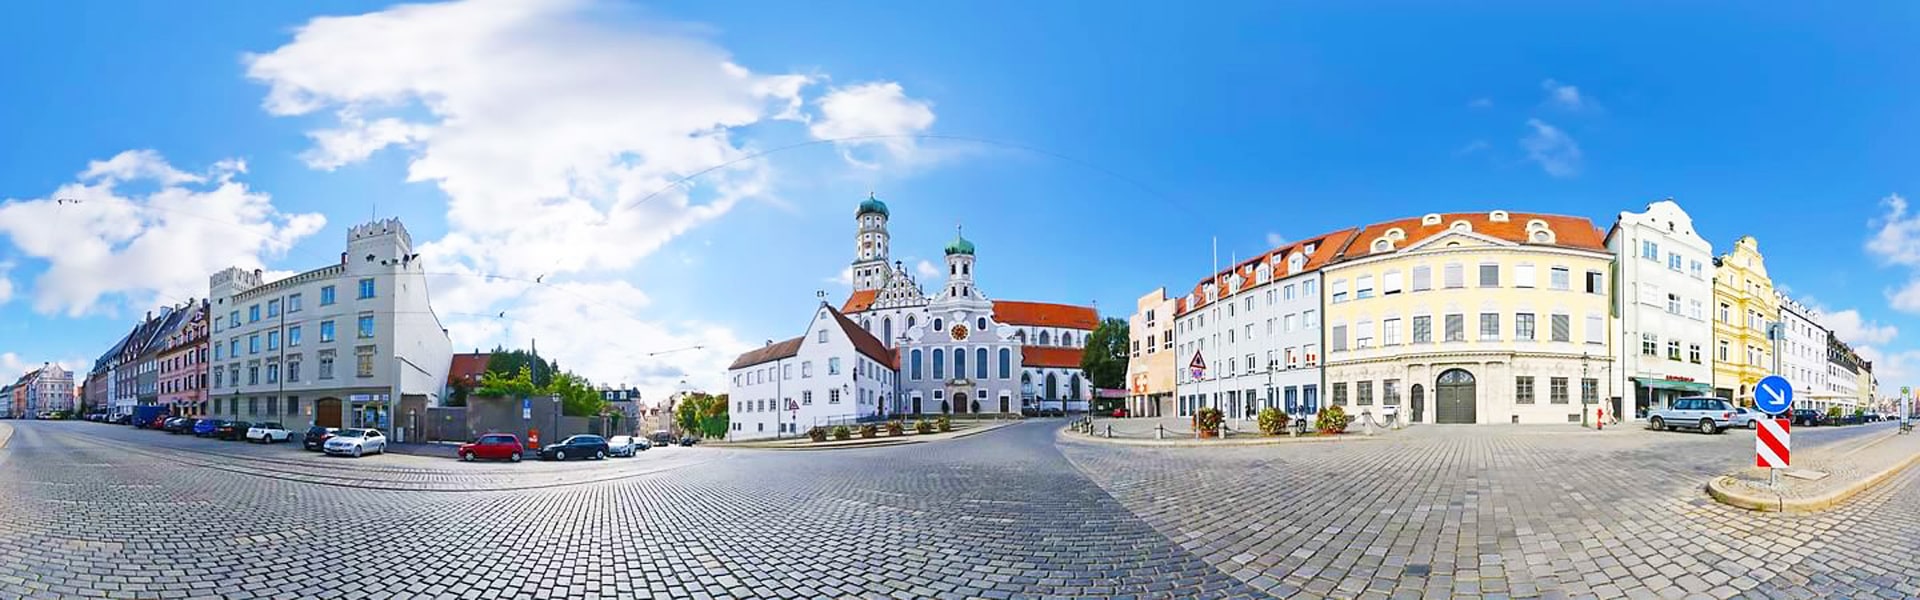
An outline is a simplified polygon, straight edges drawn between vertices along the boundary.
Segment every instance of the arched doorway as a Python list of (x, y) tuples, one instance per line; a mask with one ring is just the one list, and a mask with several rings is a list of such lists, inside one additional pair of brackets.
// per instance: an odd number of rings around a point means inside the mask
[(1412, 423), (1417, 423), (1424, 422), (1424, 386), (1420, 384), (1413, 384), (1410, 391), (1411, 397)]
[(335, 398), (322, 398), (315, 402), (313, 409), (313, 421), (316, 427), (341, 427), (343, 414), (342, 400)]
[(1477, 422), (1476, 380), (1472, 374), (1462, 369), (1453, 369), (1441, 373), (1436, 383), (1436, 415), (1438, 423), (1454, 423), (1469, 424)]

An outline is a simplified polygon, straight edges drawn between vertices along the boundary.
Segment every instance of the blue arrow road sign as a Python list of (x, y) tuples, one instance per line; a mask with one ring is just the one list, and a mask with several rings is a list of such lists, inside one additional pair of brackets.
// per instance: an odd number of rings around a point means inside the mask
[(1791, 406), (1793, 395), (1793, 389), (1788, 381), (1784, 377), (1777, 375), (1769, 375), (1758, 382), (1754, 390), (1755, 406), (1763, 412), (1776, 415), (1787, 412)]

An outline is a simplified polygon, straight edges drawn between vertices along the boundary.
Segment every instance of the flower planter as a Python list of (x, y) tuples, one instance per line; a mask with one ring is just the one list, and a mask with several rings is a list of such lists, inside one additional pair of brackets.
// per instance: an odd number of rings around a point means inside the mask
[(1198, 433), (1199, 438), (1204, 439), (1209, 439), (1216, 438), (1217, 436), (1216, 432), (1212, 430), (1200, 430)]

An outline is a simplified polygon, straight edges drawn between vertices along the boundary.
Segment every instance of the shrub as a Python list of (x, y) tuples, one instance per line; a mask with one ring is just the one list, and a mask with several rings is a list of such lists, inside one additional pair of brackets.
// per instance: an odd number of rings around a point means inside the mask
[(1353, 417), (1345, 413), (1344, 409), (1339, 406), (1328, 406), (1321, 409), (1317, 415), (1314, 424), (1315, 429), (1322, 433), (1335, 434), (1344, 432), (1353, 419)]
[(1217, 408), (1211, 407), (1204, 407), (1195, 412), (1195, 422), (1196, 426), (1200, 431), (1207, 432), (1217, 432), (1222, 424), (1224, 417), (1223, 413)]
[(904, 429), (902, 422), (898, 421), (889, 421), (886, 425), (886, 429), (889, 436), (899, 436), (903, 435)]
[(1279, 409), (1269, 407), (1258, 412), (1258, 426), (1261, 432), (1266, 435), (1279, 435), (1284, 432), (1290, 421), (1289, 415)]
[(809, 429), (807, 433), (808, 436), (812, 442), (824, 442), (827, 438), (828, 433), (826, 428), (816, 426)]
[(869, 424), (865, 424), (860, 427), (860, 436), (863, 438), (875, 438), (878, 432), (878, 426), (870, 423)]
[(933, 424), (928, 421), (922, 419), (916, 421), (914, 427), (917, 434), (928, 434), (933, 432)]
[(946, 416), (941, 416), (935, 420), (935, 426), (939, 432), (950, 432), (952, 429), (952, 424), (950, 418)]
[(1833, 406), (1828, 408), (1826, 416), (1833, 419), (1838, 419), (1842, 413), (1841, 407)]
[(834, 426), (831, 432), (834, 439), (837, 440), (848, 440), (851, 436), (851, 431), (847, 426), (843, 425)]

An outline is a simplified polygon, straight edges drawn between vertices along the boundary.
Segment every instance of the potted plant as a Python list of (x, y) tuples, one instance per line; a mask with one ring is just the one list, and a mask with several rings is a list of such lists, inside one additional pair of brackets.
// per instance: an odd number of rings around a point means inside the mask
[(1279, 409), (1270, 407), (1260, 411), (1257, 418), (1258, 426), (1262, 434), (1272, 436), (1281, 435), (1290, 421), (1290, 416)]
[(877, 436), (878, 426), (871, 423), (860, 426), (860, 436), (863, 438), (873, 438)]
[(1204, 407), (1195, 412), (1195, 426), (1201, 438), (1213, 438), (1217, 436), (1224, 417), (1223, 413), (1219, 409), (1211, 407)]
[(846, 425), (837, 425), (832, 430), (832, 435), (835, 440), (848, 440), (851, 436), (851, 431)]
[(1345, 413), (1343, 408), (1339, 406), (1328, 406), (1321, 409), (1317, 415), (1314, 424), (1316, 430), (1324, 434), (1337, 434), (1345, 432), (1353, 418)]
[(941, 416), (935, 420), (935, 426), (939, 432), (950, 432), (952, 429), (952, 424), (950, 418), (946, 416)]
[(889, 421), (886, 425), (887, 432), (890, 437), (903, 435), (904, 431), (904, 424), (900, 421)]
[(816, 426), (809, 429), (807, 435), (812, 442), (823, 442), (827, 439), (828, 433), (825, 428)]
[(921, 419), (915, 421), (914, 429), (917, 434), (929, 434), (933, 432), (933, 424), (927, 420)]

